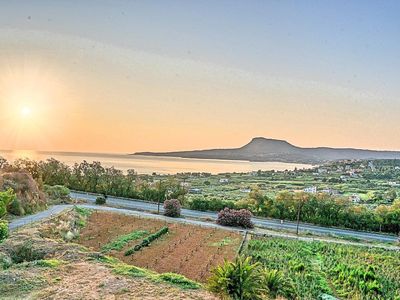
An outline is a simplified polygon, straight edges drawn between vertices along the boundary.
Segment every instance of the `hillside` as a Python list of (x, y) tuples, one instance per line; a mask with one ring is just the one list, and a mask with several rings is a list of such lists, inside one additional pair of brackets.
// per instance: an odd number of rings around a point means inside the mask
[(187, 158), (210, 159), (241, 160), (245, 160), (257, 162), (265, 162), (270, 161), (296, 163), (306, 163), (313, 164), (346, 159), (400, 159), (400, 151), (380, 151), (359, 149), (347, 148), (330, 148), (326, 147), (308, 148), (303, 148), (295, 146), (283, 140), (269, 139), (261, 137), (257, 137), (252, 139), (249, 143), (239, 148), (225, 149), (196, 150), (192, 151), (158, 152), (140, 152), (134, 153), (134, 155), (165, 156)]
[(10, 188), (15, 192), (16, 196), (16, 200), (9, 204), (8, 211), (9, 212), (15, 215), (22, 215), (29, 214), (45, 209), (47, 205), (46, 195), (41, 191), (36, 181), (32, 177), (31, 175), (25, 172), (7, 172), (5, 173), (0, 173), (0, 191), (4, 191)]

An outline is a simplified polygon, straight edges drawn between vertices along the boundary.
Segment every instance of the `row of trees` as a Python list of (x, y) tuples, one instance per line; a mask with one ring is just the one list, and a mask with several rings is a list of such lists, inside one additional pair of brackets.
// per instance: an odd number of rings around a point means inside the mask
[(235, 203), (237, 208), (246, 208), (253, 212), (255, 215), (293, 221), (297, 220), (327, 226), (335, 226), (351, 228), (361, 230), (381, 231), (395, 233), (400, 232), (400, 199), (394, 201), (392, 205), (381, 205), (375, 208), (369, 208), (364, 205), (354, 205), (347, 197), (334, 197), (324, 193), (313, 194), (302, 192), (291, 192), (283, 191), (278, 193), (274, 199), (262, 194), (258, 189), (253, 189), (248, 197)]
[(145, 175), (137, 175), (134, 170), (128, 170), (126, 174), (119, 170), (112, 167), (103, 167), (100, 162), (94, 162), (90, 163), (86, 161), (80, 163), (76, 163), (71, 167), (55, 159), (50, 159), (38, 162), (33, 160), (25, 159), (18, 159), (12, 165), (3, 159), (0, 162), (0, 168), (6, 171), (19, 171), (23, 170), (31, 174), (34, 179), (40, 184), (53, 185), (64, 185), (70, 189), (110, 195), (124, 197), (163, 202), (168, 194), (168, 198), (176, 198), (182, 200), (186, 191), (174, 177), (169, 176), (162, 180), (153, 181), (151, 176)]

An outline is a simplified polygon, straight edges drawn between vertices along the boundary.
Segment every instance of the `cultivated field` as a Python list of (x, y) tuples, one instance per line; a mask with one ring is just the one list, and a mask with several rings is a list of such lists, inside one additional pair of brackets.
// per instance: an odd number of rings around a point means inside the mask
[[(126, 263), (156, 271), (160, 273), (171, 272), (178, 273), (196, 281), (205, 282), (209, 276), (211, 268), (223, 262), (224, 259), (232, 260), (235, 256), (242, 239), (242, 235), (234, 232), (216, 229), (177, 223), (169, 223), (155, 219), (141, 218), (115, 213), (95, 211), (89, 217), (86, 225), (82, 230), (77, 242), (96, 251), (102, 251), (108, 255), (115, 257)], [(144, 247), (130, 255), (125, 255), (126, 251), (139, 243), (147, 236), (156, 232), (166, 226), (170, 231), (154, 241), (148, 246)]]
[(332, 295), (339, 299), (400, 299), (400, 252), (379, 249), (319, 242), (307, 242), (277, 238), (252, 239), (247, 246), (246, 255), (252, 256), (253, 260), (261, 263), (269, 269), (275, 269), (283, 271), (285, 277), (289, 278), (293, 285), (294, 297), (301, 299), (319, 299), (323, 293)]

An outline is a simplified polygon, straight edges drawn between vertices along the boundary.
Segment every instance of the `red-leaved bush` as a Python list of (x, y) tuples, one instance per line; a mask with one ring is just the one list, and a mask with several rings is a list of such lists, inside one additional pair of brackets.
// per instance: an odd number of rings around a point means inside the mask
[(218, 215), (217, 220), (217, 224), (225, 226), (243, 227), (246, 228), (253, 228), (254, 226), (253, 222), (251, 220), (252, 214), (249, 210), (245, 209), (236, 210), (234, 209), (225, 208), (219, 212)]
[(164, 214), (165, 216), (174, 217), (179, 217), (181, 212), (181, 206), (179, 200), (175, 199), (171, 199), (169, 200), (165, 200), (164, 203)]

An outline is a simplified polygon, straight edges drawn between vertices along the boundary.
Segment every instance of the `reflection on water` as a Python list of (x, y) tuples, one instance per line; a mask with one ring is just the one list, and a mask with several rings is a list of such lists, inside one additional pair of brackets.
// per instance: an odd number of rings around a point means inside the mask
[(292, 170), (295, 168), (308, 168), (312, 165), (275, 162), (259, 162), (237, 161), (225, 160), (203, 159), (193, 159), (165, 157), (137, 156), (122, 154), (111, 154), (67, 152), (48, 152), (17, 150), (11, 151), (0, 151), (0, 155), (10, 161), (20, 158), (27, 158), (37, 160), (45, 160), (49, 158), (54, 158), (71, 166), (84, 160), (89, 162), (96, 161), (100, 161), (103, 166), (109, 167), (113, 166), (118, 169), (125, 171), (129, 169), (133, 169), (142, 174), (150, 174), (154, 172), (160, 174), (174, 174), (184, 172), (206, 172), (215, 174), (229, 172), (248, 172), (260, 170)]

